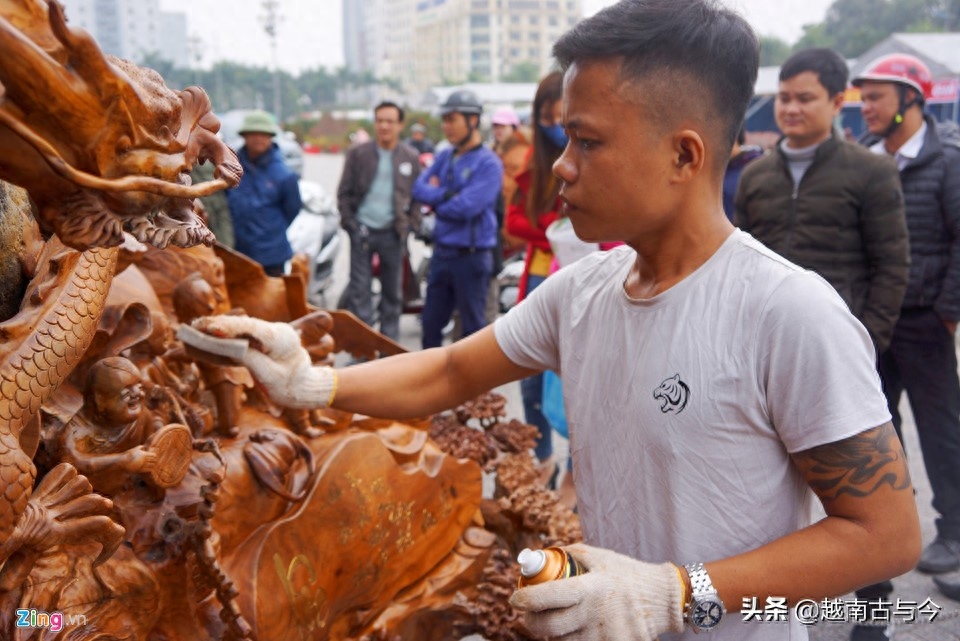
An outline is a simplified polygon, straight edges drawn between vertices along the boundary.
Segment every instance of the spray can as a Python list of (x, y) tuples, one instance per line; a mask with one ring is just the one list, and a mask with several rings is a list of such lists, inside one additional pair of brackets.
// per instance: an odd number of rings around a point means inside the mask
[(575, 576), (585, 573), (583, 567), (568, 553), (560, 547), (549, 547), (541, 550), (523, 549), (518, 556), (521, 572), (517, 587), (522, 587)]

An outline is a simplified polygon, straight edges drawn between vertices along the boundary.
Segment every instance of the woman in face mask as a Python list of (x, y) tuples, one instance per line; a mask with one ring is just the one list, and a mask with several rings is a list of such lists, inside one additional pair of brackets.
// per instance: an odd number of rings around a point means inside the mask
[[(552, 172), (553, 164), (561, 154), (568, 141), (561, 122), (562, 73), (554, 71), (542, 79), (538, 86), (532, 107), (533, 130), (532, 145), (527, 155), (526, 166), (516, 177), (517, 189), (507, 207), (505, 226), (506, 233), (526, 241), (524, 272), (519, 283), (518, 302), (535, 289), (549, 275), (553, 256), (546, 234), (546, 228), (560, 216), (559, 182)], [(526, 422), (539, 428), (540, 434), (535, 451), (536, 455), (550, 473), (554, 472), (551, 426), (541, 412), (542, 392), (542, 374), (520, 381)]]

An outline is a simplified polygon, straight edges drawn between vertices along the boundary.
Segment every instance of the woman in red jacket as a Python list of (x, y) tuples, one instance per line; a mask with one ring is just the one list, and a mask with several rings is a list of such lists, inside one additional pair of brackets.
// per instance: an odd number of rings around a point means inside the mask
[[(552, 173), (552, 166), (566, 146), (567, 138), (561, 123), (562, 73), (553, 72), (542, 79), (536, 93), (531, 112), (536, 121), (533, 127), (532, 145), (528, 154), (527, 167), (516, 178), (518, 188), (507, 208), (505, 227), (507, 233), (526, 241), (525, 268), (519, 284), (518, 302), (535, 289), (549, 274), (553, 255), (545, 233), (548, 226), (559, 217), (559, 181)], [(536, 455), (541, 462), (549, 460), (553, 452), (551, 428), (541, 411), (542, 393), (542, 374), (520, 381), (526, 422), (539, 428), (540, 434), (535, 450)]]

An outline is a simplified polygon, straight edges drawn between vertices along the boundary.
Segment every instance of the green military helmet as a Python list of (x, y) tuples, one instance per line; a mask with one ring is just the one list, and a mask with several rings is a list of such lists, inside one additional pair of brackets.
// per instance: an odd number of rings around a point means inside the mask
[(245, 116), (241, 127), (238, 133), (242, 135), (249, 133), (261, 133), (273, 136), (277, 135), (277, 125), (273, 116), (265, 111), (257, 110), (251, 112)]

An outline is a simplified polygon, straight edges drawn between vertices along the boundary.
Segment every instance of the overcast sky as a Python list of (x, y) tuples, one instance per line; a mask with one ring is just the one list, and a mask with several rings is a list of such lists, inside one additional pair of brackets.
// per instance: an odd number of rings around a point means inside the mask
[[(190, 36), (198, 34), (203, 44), (203, 66), (207, 67), (214, 61), (225, 59), (268, 67), (273, 64), (269, 40), (263, 30), (261, 18), (264, 12), (260, 0), (159, 0), (163, 10), (186, 12)], [(343, 65), (341, 22), (341, 0), (281, 0), (278, 46), (277, 54), (280, 66), (294, 73), (304, 69), (320, 66), (333, 68)], [(776, 35), (792, 44), (801, 34), (803, 25), (821, 21), (833, 0), (723, 0), (742, 12), (761, 35)], [(585, 13), (590, 15), (615, 0), (582, 0)]]

